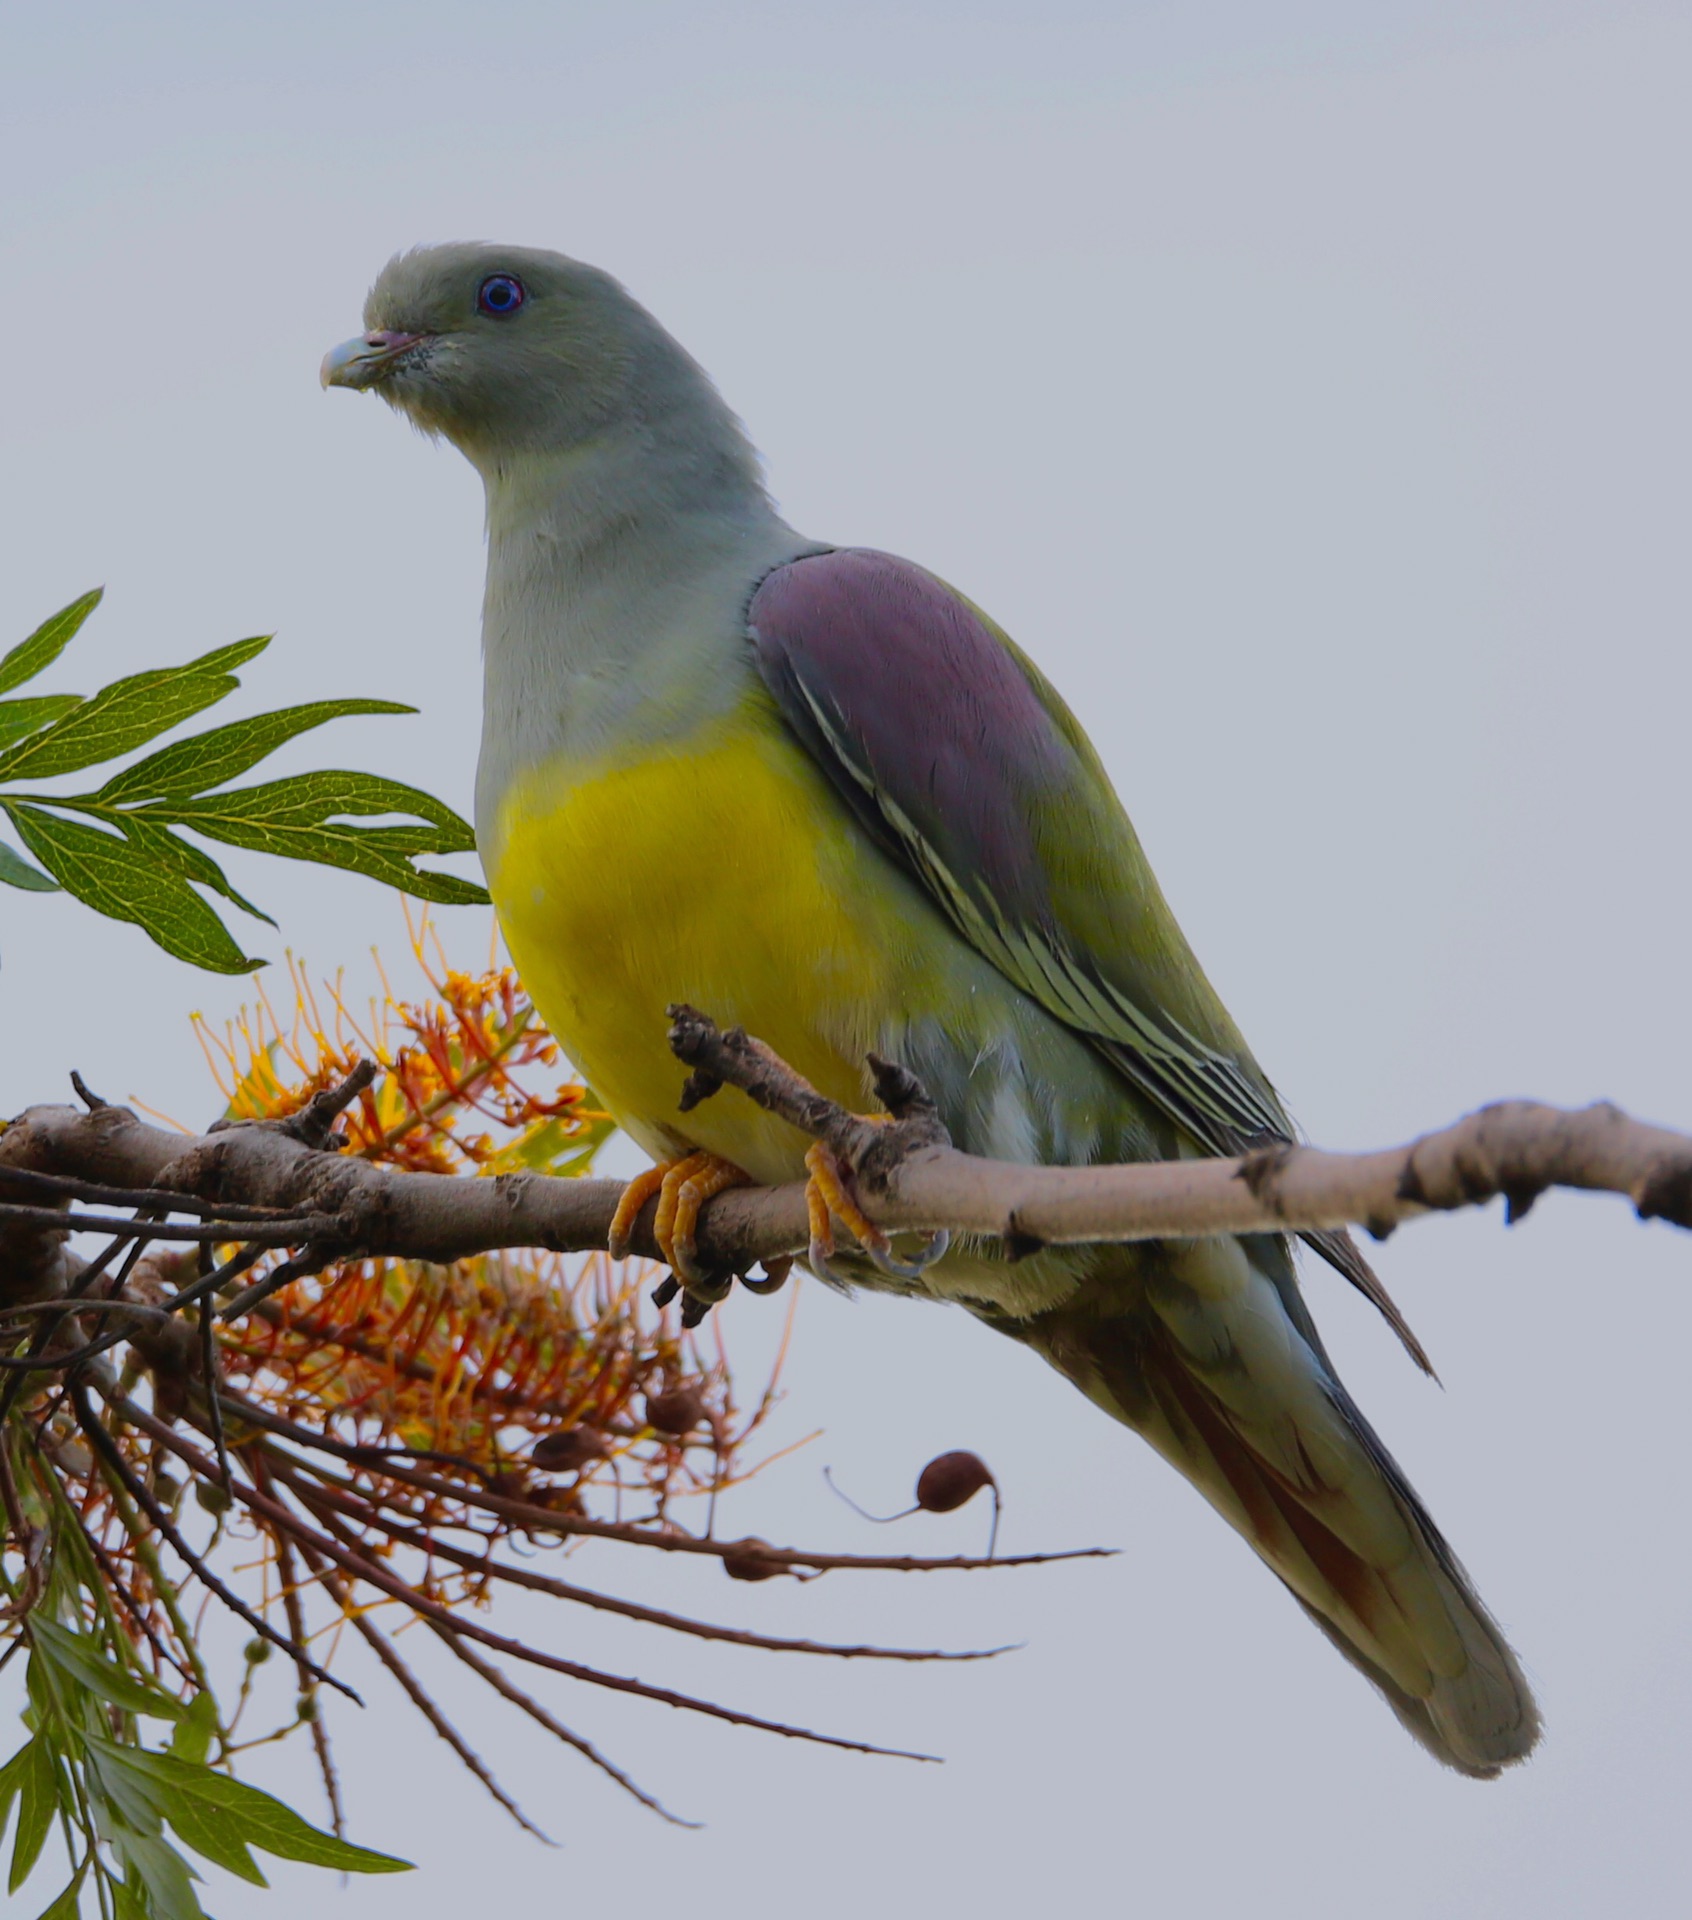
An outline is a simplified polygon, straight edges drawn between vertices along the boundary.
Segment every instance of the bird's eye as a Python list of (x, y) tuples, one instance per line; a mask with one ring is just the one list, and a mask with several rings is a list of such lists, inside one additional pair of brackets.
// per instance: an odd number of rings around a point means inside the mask
[(477, 304), (480, 312), (495, 317), (505, 317), (516, 312), (526, 301), (526, 290), (517, 276), (506, 273), (495, 273), (485, 278), (478, 289)]

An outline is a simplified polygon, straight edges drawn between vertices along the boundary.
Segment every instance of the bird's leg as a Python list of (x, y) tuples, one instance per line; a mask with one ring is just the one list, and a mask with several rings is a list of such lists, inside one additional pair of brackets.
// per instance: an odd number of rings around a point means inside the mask
[(660, 1251), (680, 1283), (687, 1289), (712, 1298), (720, 1296), (719, 1278), (701, 1268), (697, 1258), (697, 1220), (704, 1203), (728, 1188), (752, 1184), (748, 1175), (729, 1161), (700, 1150), (672, 1161), (662, 1163), (631, 1179), (620, 1198), (607, 1235), (607, 1249), (614, 1258), (626, 1258), (634, 1222), (647, 1200), (656, 1192), (660, 1198), (653, 1230)]
[[(855, 1196), (851, 1173), (823, 1141), (816, 1141), (804, 1156), (808, 1175), (806, 1197), (809, 1232), (808, 1261), (814, 1269), (825, 1274), (836, 1251), (833, 1222), (836, 1218), (848, 1229), (878, 1269), (896, 1277), (915, 1280), (948, 1249), (949, 1235), (944, 1232), (934, 1235), (916, 1257), (907, 1261), (894, 1256), (889, 1236), (865, 1215)], [(857, 1116), (877, 1125), (892, 1124), (889, 1115)]]
[(660, 1162), (636, 1176), (627, 1183), (620, 1197), (607, 1233), (607, 1251), (613, 1259), (622, 1260), (628, 1258), (633, 1227), (641, 1209), (649, 1198), (660, 1189), (668, 1172), (683, 1161)]
[(700, 1153), (683, 1162), (681, 1171), (664, 1181), (653, 1232), (673, 1271), (690, 1287), (710, 1287), (717, 1278), (698, 1266), (696, 1233), (699, 1211), (707, 1201), (727, 1189), (753, 1184), (749, 1176), (733, 1163), (709, 1153)]

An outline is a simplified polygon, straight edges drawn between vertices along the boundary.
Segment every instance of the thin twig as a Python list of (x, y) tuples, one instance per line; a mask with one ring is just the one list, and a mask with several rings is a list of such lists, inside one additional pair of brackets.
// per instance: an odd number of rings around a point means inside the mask
[[(314, 1751), (330, 1808), (333, 1832), (339, 1837), (345, 1839), (345, 1821), (338, 1780), (326, 1728), (317, 1701), (317, 1684), (308, 1667), (296, 1660), (296, 1673), (300, 1697), (311, 1706), (310, 1723)], [(272, 1536), (277, 1552), (277, 1567), (283, 1604), (290, 1636), (296, 1646), (304, 1648), (308, 1639), (293, 1544), (284, 1533)], [(256, 1447), (249, 1452), (248, 1463), (254, 1477), (264, 1484), (267, 1468), (264, 1448)]]
[(563, 1743), (570, 1746), (643, 1805), (673, 1825), (696, 1830), (703, 1824), (674, 1814), (593, 1745), (557, 1719), (490, 1662), (485, 1661), (439, 1624), (433, 1621), (426, 1623), (451, 1652), (505, 1699), (516, 1706)]
[[(435, 1533), (409, 1527), (373, 1502), (360, 1500), (344, 1485), (304, 1462), (284, 1467), (279, 1460), (274, 1469), (309, 1504), (319, 1497), (350, 1519), (381, 1530), (387, 1538), (465, 1569), (556, 1598), (696, 1637), (768, 1651), (794, 1652), (845, 1659), (863, 1658), (913, 1662), (971, 1661), (992, 1658), (1014, 1649), (1007, 1647), (965, 1650), (912, 1650), (869, 1645), (836, 1644), (776, 1637), (706, 1623), (583, 1588), (458, 1547)], [(319, 1489), (310, 1497), (297, 1484), (301, 1473), (310, 1473)]]
[(97, 1112), (106, 1108), (111, 1104), (89, 1090), (78, 1071), (72, 1070), (69, 1076), (72, 1087), (87, 1108), (92, 1112)]
[(210, 1299), (201, 1301), (198, 1316), (199, 1353), (209, 1436), (212, 1441), (222, 1486), (227, 1490), (231, 1484), (230, 1469), (217, 1384), (219, 1371), (215, 1338), (215, 1324)]
[[(205, 1297), (252, 1265), (264, 1253), (263, 1245), (249, 1243), (219, 1267), (181, 1291), (149, 1306), (146, 1311), (167, 1316)], [(0, 1370), (22, 1373), (33, 1371), (68, 1371), (79, 1367), (129, 1338), (131, 1330), (119, 1327), (70, 1352), (39, 1360), (30, 1355), (19, 1358), (0, 1357)], [(0, 1399), (0, 1412), (4, 1412), (6, 1403)]]
[(274, 1219), (284, 1212), (280, 1209), (224, 1200), (215, 1201), (176, 1189), (135, 1187), (100, 1182), (13, 1165), (0, 1165), (0, 1188), (14, 1184), (36, 1192), (55, 1192), (89, 1203), (215, 1216), (224, 1221)]
[(333, 1246), (308, 1242), (303, 1251), (278, 1265), (260, 1280), (237, 1295), (221, 1309), (220, 1318), (227, 1321), (239, 1318), (270, 1297), (299, 1279), (309, 1277), (321, 1271), (341, 1251)]
[(332, 1533), (350, 1562), (348, 1570), (414, 1609), (425, 1622), (528, 1663), (595, 1685), (770, 1733), (869, 1754), (937, 1764), (938, 1756), (874, 1745), (766, 1719), (627, 1677), (613, 1674), (553, 1655), (477, 1625), (417, 1592), (378, 1567), (368, 1550), (331, 1516), (319, 1514), (324, 1526)]
[[(325, 1517), (328, 1534), (311, 1528), (279, 1502), (238, 1480), (232, 1494), (259, 1522), (286, 1529), (303, 1548), (308, 1541), (355, 1578), (402, 1603), (425, 1620), (438, 1620), (452, 1632), (463, 1635), (500, 1653), (586, 1683), (789, 1738), (866, 1753), (933, 1763), (937, 1756), (884, 1747), (766, 1719), (624, 1676), (607, 1673), (526, 1645), (459, 1616), (393, 1575), (365, 1550), (334, 1537), (339, 1524)], [(201, 1478), (210, 1478), (214, 1468), (210, 1458), (160, 1422), (124, 1402), (123, 1413), (187, 1463)]]
[[(149, 1238), (192, 1244), (221, 1244), (240, 1237), (250, 1237), (266, 1247), (285, 1247), (335, 1232), (341, 1223), (329, 1215), (274, 1215), (263, 1219), (241, 1218), (238, 1233), (236, 1220), (215, 1218), (194, 1223), (165, 1221), (149, 1228)], [(114, 1215), (100, 1215), (0, 1201), (0, 1215), (8, 1224), (44, 1226), (65, 1231), (82, 1231), (132, 1236), (135, 1225)]]
[[(256, 1613), (216, 1576), (189, 1544), (164, 1509), (129, 1466), (92, 1407), (85, 1384), (74, 1378), (69, 1391), (80, 1429), (123, 1483), (126, 1492), (196, 1577), (221, 1603), (293, 1660), (304, 1661), (314, 1676), (362, 1706), (359, 1694), (320, 1667)], [(200, 1455), (199, 1477), (208, 1481), (216, 1479), (215, 1464)], [(146, 1424), (156, 1438), (174, 1439), (170, 1429), (148, 1417)], [(232, 1490), (239, 1498), (247, 1491), (237, 1482)], [(125, 1418), (133, 1418), (126, 1407)]]
[(482, 1759), (456, 1730), (383, 1634), (371, 1623), (366, 1612), (358, 1607), (328, 1561), (304, 1541), (299, 1546), (318, 1581), (340, 1609), (343, 1616), (373, 1652), (438, 1735), (491, 1796), (520, 1826), (547, 1845), (554, 1844), (503, 1788)]
[(101, 1471), (113, 1509), (171, 1625), (198, 1689), (210, 1694), (211, 1682), (198, 1649), (197, 1641), (182, 1610), (175, 1585), (165, 1573), (155, 1545), (139, 1513), (125, 1492), (122, 1483), (101, 1457)]
[(188, 1665), (166, 1647), (144, 1609), (128, 1587), (115, 1560), (90, 1529), (84, 1517), (67, 1498), (65, 1504), (81, 1534), (84, 1543), (94, 1559), (107, 1586), (134, 1622), (138, 1631), (146, 1638), (158, 1660), (174, 1669), (190, 1687), (198, 1684)]
[[(467, 1505), (537, 1532), (609, 1539), (668, 1552), (765, 1564), (778, 1571), (799, 1567), (817, 1571), (849, 1570), (902, 1572), (969, 1571), (1040, 1565), (1085, 1558), (1114, 1557), (1118, 1549), (1096, 1547), (997, 1557), (991, 1560), (967, 1556), (932, 1557), (817, 1554), (742, 1540), (712, 1540), (679, 1531), (568, 1515), (527, 1502), (401, 1467), (382, 1449), (362, 1448), (301, 1427), (227, 1390), (228, 1410), (237, 1418), (280, 1437), (358, 1465), (375, 1468), (387, 1477), (423, 1493)], [(125, 1417), (148, 1418), (141, 1409), (126, 1401), (117, 1403)]]

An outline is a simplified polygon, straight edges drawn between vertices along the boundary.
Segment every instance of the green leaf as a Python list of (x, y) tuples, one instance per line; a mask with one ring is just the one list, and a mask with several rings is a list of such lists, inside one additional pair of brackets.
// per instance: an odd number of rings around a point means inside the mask
[(97, 1817), (102, 1829), (115, 1840), (120, 1832), (145, 1837), (158, 1837), (162, 1831), (161, 1795), (143, 1774), (117, 1760), (116, 1753), (137, 1750), (91, 1748), (86, 1755), (89, 1791), (99, 1810)]
[(126, 1878), (140, 1880), (142, 1893), (136, 1909), (149, 1920), (207, 1920), (191, 1885), (199, 1877), (162, 1834), (138, 1834), (120, 1830), (112, 1835), (112, 1845), (127, 1869)]
[(127, 811), (115, 813), (115, 822), (127, 839), (153, 863), (179, 872), (186, 878), (210, 888), (250, 915), (274, 927), (275, 920), (233, 887), (217, 863), (201, 849), (182, 839), (155, 820)]
[(21, 1780), (21, 1807), (7, 1890), (14, 1894), (27, 1878), (39, 1857), (58, 1804), (58, 1778), (53, 1752), (46, 1735), (38, 1733), (25, 1750), (27, 1756)]
[(249, 659), (269, 643), (262, 637), (223, 647), (175, 668), (151, 670), (116, 681), (84, 700), (51, 725), (0, 755), (0, 777), (41, 779), (73, 771), (122, 755), (222, 698), (239, 685), (229, 669)]
[[(367, 774), (328, 770), (217, 793), (288, 741), (337, 717), (415, 712), (393, 701), (347, 698), (307, 703), (236, 721), (157, 748), (89, 794), (33, 797), (0, 793), (0, 805), (42, 870), (0, 842), (0, 884), (35, 891), (65, 890), (107, 916), (137, 924), (170, 953), (209, 970), (236, 974), (265, 963), (244, 955), (202, 889), (273, 925), (268, 915), (233, 887), (219, 863), (178, 829), (247, 849), (358, 873), (423, 899), (452, 904), (487, 904), (488, 892), (477, 882), (417, 865), (418, 857), (473, 851), (474, 832), (458, 814), (415, 786)], [(44, 780), (127, 755), (233, 690), (235, 670), (270, 644), (261, 636), (213, 650), (178, 667), (129, 675), (86, 697), (55, 695), (0, 702), (0, 779)], [(0, 693), (24, 681), (55, 659), (101, 596), (94, 592), (71, 605), (0, 662)]]
[(85, 1862), (77, 1871), (72, 1880), (39, 1916), (37, 1920), (78, 1920), (80, 1908), (80, 1893), (87, 1869)]
[(225, 645), (196, 658), (175, 671), (194, 673), (228, 674), (251, 661), (268, 648), (274, 635), (258, 635)]
[(552, 1117), (536, 1124), (498, 1154), (498, 1164), (502, 1170), (520, 1167), (530, 1171), (564, 1177), (579, 1175), (591, 1166), (610, 1128), (597, 1128), (585, 1133), (581, 1126), (562, 1117)]
[(106, 783), (97, 796), (101, 800), (174, 797), (202, 793), (240, 775), (290, 739), (336, 718), (369, 714), (410, 714), (417, 709), (391, 701), (353, 698), (315, 702), (252, 717), (171, 744), (125, 770)]
[(155, 1920), (143, 1893), (139, 1889), (138, 1882), (126, 1881), (112, 1889), (114, 1920)]
[(165, 1816), (180, 1839), (201, 1857), (251, 1883), (262, 1887), (269, 1885), (244, 1841), (231, 1829), (225, 1813), (204, 1800), (185, 1793), (178, 1793), (165, 1809)]
[(210, 1692), (200, 1691), (188, 1702), (172, 1734), (168, 1750), (172, 1756), (194, 1764), (205, 1764), (217, 1725), (216, 1703)]
[(57, 883), (24, 860), (6, 843), (0, 841), (0, 882), (25, 890), (38, 891), (60, 891)]
[(4, 701), (0, 701), (0, 746), (6, 745), (55, 720), (82, 702), (82, 697), (71, 693)]
[[(225, 1825), (238, 1833), (242, 1843), (277, 1856), (345, 1871), (386, 1872), (410, 1870), (412, 1863), (340, 1840), (309, 1825), (302, 1817), (267, 1793), (212, 1769), (162, 1753), (121, 1748), (99, 1736), (90, 1736), (91, 1744), (120, 1758), (124, 1764), (143, 1768), (151, 1780), (192, 1796), (231, 1817)], [(175, 1817), (166, 1805), (166, 1816), (175, 1826)]]
[(383, 777), (344, 770), (322, 770), (223, 793), (185, 800), (167, 810), (172, 818), (201, 831), (201, 820), (233, 821), (249, 827), (267, 826), (279, 830), (322, 825), (349, 816), (412, 815), (435, 831), (419, 826), (371, 830), (412, 836), (404, 851), (446, 853), (475, 850), (474, 829), (448, 806), (415, 787)]
[(103, 589), (97, 588), (81, 596), (52, 616), (29, 637), (0, 659), (0, 695), (36, 676), (56, 659), (103, 597)]
[(29, 1763), (30, 1743), (26, 1743), (0, 1769), (0, 1839), (2, 1841), (9, 1822), (12, 1803), (21, 1785), (24, 1772)]
[[(412, 866), (410, 856), (473, 850), (474, 832), (453, 810), (416, 788), (376, 776), (345, 771), (324, 771), (147, 809), (205, 836), (252, 850), (331, 866), (381, 880), (415, 896), (453, 904), (485, 904), (489, 896), (478, 883)], [(339, 816), (413, 813), (418, 823), (364, 827), (349, 824)]]
[(30, 1636), (37, 1651), (99, 1699), (121, 1710), (172, 1721), (181, 1720), (185, 1711), (182, 1702), (159, 1686), (110, 1659), (89, 1636), (75, 1632), (37, 1615), (30, 1620)]
[(2, 803), (26, 847), (71, 894), (109, 917), (138, 924), (163, 949), (207, 970), (228, 973), (248, 972), (265, 962), (244, 956), (216, 914), (179, 873), (148, 863), (141, 851), (110, 834), (50, 813), (35, 805), (9, 800)]

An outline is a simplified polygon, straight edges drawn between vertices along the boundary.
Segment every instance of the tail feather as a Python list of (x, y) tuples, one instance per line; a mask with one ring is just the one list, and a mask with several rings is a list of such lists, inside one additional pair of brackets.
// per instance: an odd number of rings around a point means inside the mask
[(1442, 1761), (1467, 1774), (1488, 1778), (1529, 1753), (1539, 1735), (1539, 1714), (1515, 1657), (1449, 1547), (1382, 1443), (1281, 1302), (1291, 1274), (1266, 1273), (1277, 1243), (1203, 1242), (1141, 1256), (1130, 1312), (1119, 1287), (1094, 1292), (1088, 1305), (1028, 1323), (1021, 1333), (1101, 1404), (1134, 1427), (1191, 1480), (1263, 1557), (1338, 1648), (1372, 1681), (1411, 1733)]
[(1450, 1745), (1424, 1700), (1402, 1690), (1381, 1668), (1370, 1661), (1329, 1618), (1294, 1592), (1294, 1596), (1302, 1610), (1337, 1650), (1378, 1691), (1406, 1731), (1441, 1762), (1470, 1777), (1481, 1779), (1497, 1778), (1504, 1762), (1477, 1764), (1466, 1759)]

